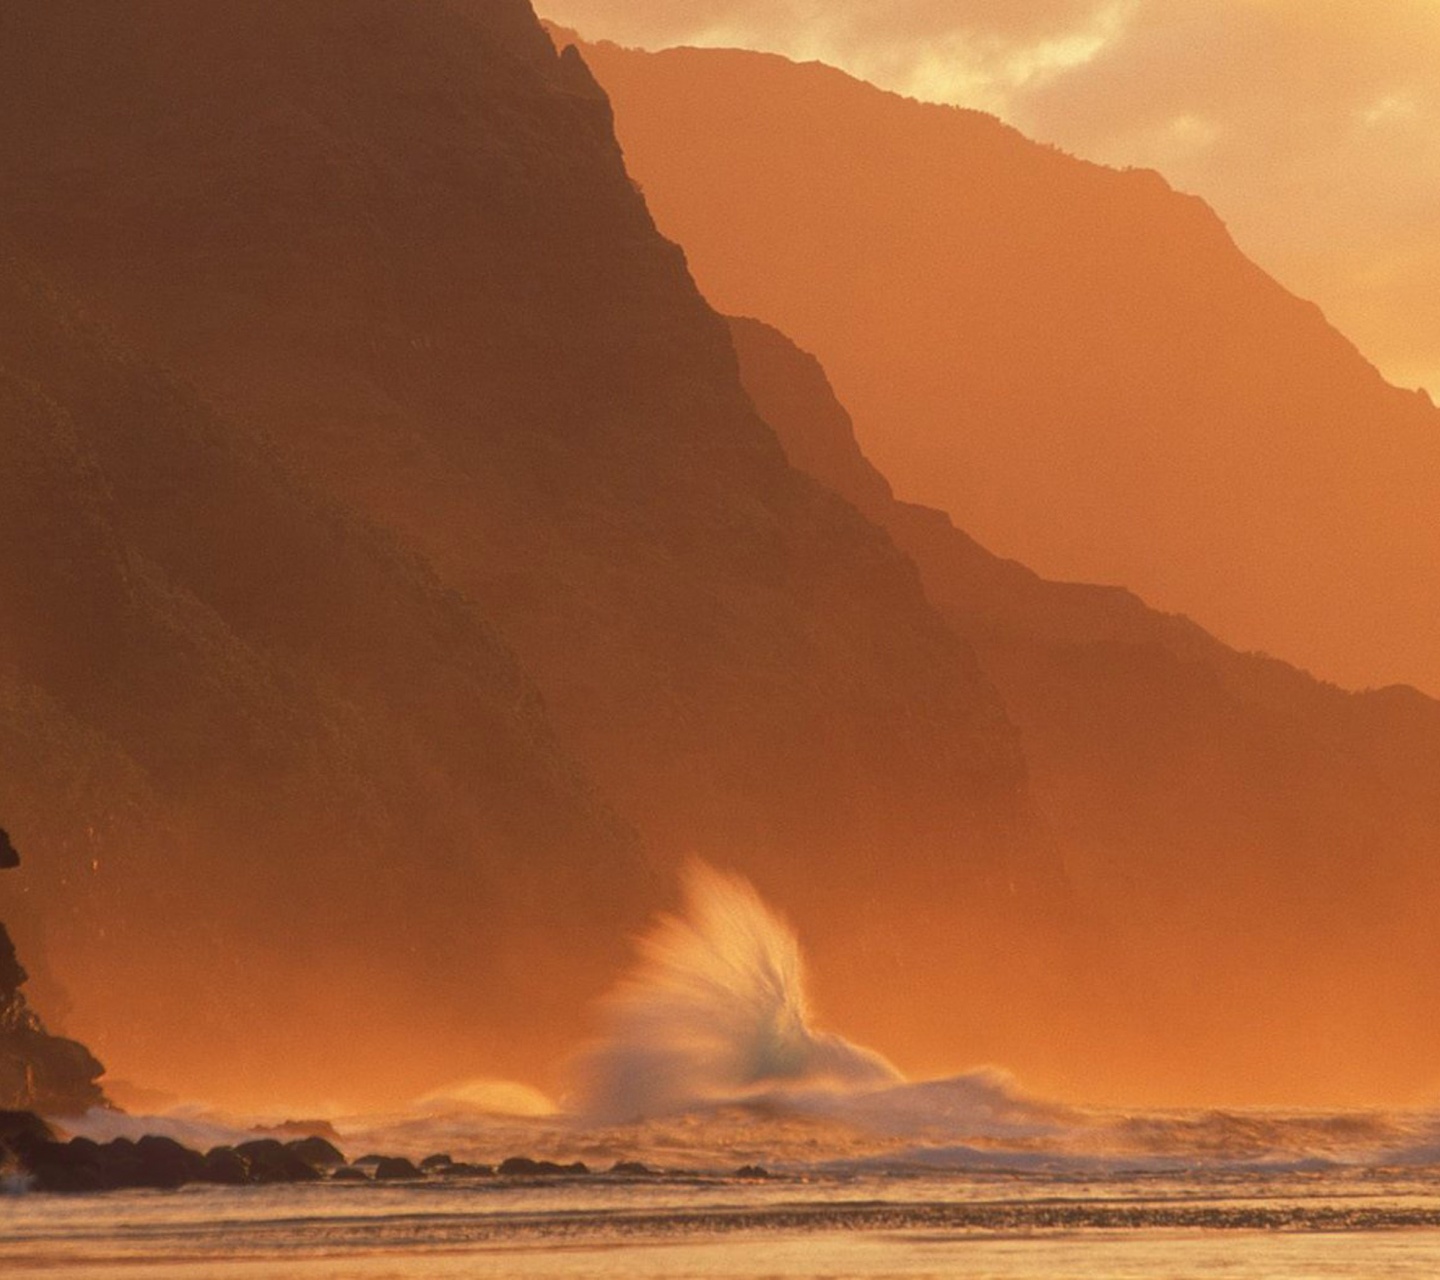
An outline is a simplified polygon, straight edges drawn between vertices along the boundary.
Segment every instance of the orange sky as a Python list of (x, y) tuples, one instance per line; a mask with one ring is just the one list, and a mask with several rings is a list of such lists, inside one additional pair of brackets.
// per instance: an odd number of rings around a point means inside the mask
[(1159, 168), (1178, 188), (1200, 194), (1216, 207), (1243, 249), (1287, 286), (1312, 300), (1397, 384), (1440, 390), (1440, 65), (1440, 0), (889, 0), (541, 0), (542, 13), (587, 35), (649, 48), (680, 44), (732, 45), (827, 61), (892, 90), (990, 110), (1038, 139), (1101, 162)]

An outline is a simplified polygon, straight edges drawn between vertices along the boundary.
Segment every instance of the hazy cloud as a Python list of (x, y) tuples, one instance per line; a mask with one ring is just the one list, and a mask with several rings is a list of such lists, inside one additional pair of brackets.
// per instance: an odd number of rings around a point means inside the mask
[(898, 92), (992, 110), (1036, 137), (1109, 164), (1158, 167), (1176, 186), (1205, 195), (1225, 217), (1243, 247), (1294, 290), (1313, 298), (1399, 382), (1440, 385), (1440, 34), (1440, 5), (1433, 0), (890, 0), (547, 0), (546, 14), (589, 35), (649, 47), (688, 43), (751, 47), (830, 62)]
[(579, 28), (583, 34), (651, 48), (683, 43), (769, 49), (799, 58), (816, 58), (841, 66), (891, 88), (1001, 108), (1007, 92), (1050, 66), (1063, 66), (1089, 55), (1139, 0), (1028, 0), (1020, 5), (1006, 0), (905, 0), (883, 4), (826, 0), (553, 0), (546, 15)]

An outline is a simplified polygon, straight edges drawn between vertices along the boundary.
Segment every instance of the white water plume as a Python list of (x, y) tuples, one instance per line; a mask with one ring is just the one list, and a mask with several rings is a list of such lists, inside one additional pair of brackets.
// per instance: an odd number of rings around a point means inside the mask
[(803, 958), (795, 935), (744, 879), (694, 861), (684, 874), (684, 913), (662, 917), (640, 944), (640, 962), (604, 1003), (607, 1037), (584, 1057), (582, 1104), (588, 1114), (624, 1120), (749, 1099), (798, 1088), (866, 1089), (895, 1085), (903, 1078), (881, 1055), (813, 1027), (806, 994)]

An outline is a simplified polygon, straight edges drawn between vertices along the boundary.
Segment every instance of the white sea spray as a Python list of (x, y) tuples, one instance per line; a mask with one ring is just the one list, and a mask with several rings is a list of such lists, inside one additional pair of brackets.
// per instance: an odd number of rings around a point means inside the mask
[(881, 1054), (816, 1027), (808, 999), (803, 956), (794, 933), (745, 879), (694, 861), (684, 873), (684, 912), (662, 917), (641, 942), (638, 964), (603, 1003), (605, 1038), (582, 1056), (580, 1110), (598, 1118), (629, 1119), (677, 1112), (694, 1106), (738, 1101), (781, 1090), (828, 1088), (850, 1091), (879, 1088), (899, 1083), (903, 1077)]

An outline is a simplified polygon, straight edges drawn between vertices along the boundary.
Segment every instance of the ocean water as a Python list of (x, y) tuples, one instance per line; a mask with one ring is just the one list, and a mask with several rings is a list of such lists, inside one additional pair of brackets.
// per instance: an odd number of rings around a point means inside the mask
[(64, 1276), (70, 1280), (263, 1277), (267, 1280), (383, 1280), (464, 1277), (963, 1277), (972, 1280), (1055, 1280), (1134, 1277), (1139, 1280), (1433, 1277), (1440, 1274), (1440, 1170), (1352, 1170), (1277, 1174), (1259, 1171), (1187, 1175), (1064, 1175), (1004, 1172), (797, 1175), (756, 1183), (711, 1176), (639, 1180), (583, 1179), (180, 1190), (67, 1197), (13, 1194), (0, 1200), (0, 1276)]
[[(696, 866), (687, 879), (685, 912), (659, 922), (604, 1010), (605, 1035), (583, 1052), (572, 1093), (559, 1105), (516, 1083), (468, 1081), (391, 1114), (340, 1116), (330, 1122), (343, 1150), (496, 1165), (511, 1154), (590, 1166), (593, 1176), (539, 1178), (437, 1178), (406, 1184), (342, 1183), (59, 1196), (29, 1192), (12, 1176), (0, 1189), (0, 1280), (38, 1275), (78, 1280), (418, 1280), (551, 1277), (674, 1277), (797, 1280), (926, 1276), (954, 1280), (1361, 1280), (1440, 1277), (1440, 1112), (1171, 1111), (1138, 1113), (1071, 1106), (1033, 1096), (1002, 1072), (981, 1069), (934, 1081), (908, 1081), (880, 1054), (818, 1027), (806, 999), (802, 958), (795, 937), (744, 881)], [(195, 1105), (144, 1118), (97, 1110), (70, 1128), (98, 1140), (163, 1133), (198, 1149), (244, 1139), (279, 1117), (226, 1115)], [(604, 1170), (638, 1160), (659, 1174), (622, 1177)], [(741, 1166), (763, 1166), (768, 1176), (738, 1176)]]

